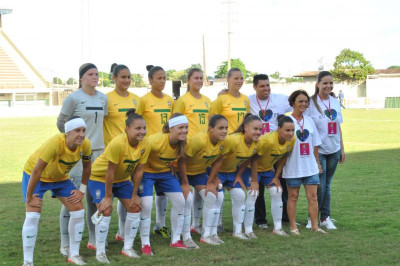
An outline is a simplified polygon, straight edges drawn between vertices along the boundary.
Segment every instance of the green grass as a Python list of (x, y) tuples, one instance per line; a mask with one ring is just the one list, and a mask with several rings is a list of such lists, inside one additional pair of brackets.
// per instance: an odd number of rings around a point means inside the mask
[[(230, 198), (226, 196), (224, 210), (224, 225), (228, 232), (220, 236), (226, 243), (218, 247), (201, 245), (199, 250), (188, 251), (174, 250), (168, 247), (169, 240), (156, 236), (151, 237), (152, 246), (157, 255), (153, 257), (144, 257), (139, 260), (132, 260), (119, 255), (123, 243), (115, 243), (113, 239), (117, 229), (117, 217), (114, 211), (109, 237), (109, 246), (108, 257), (114, 265), (125, 265), (136, 263), (147, 265), (178, 265), (185, 264), (202, 265), (206, 264), (259, 265), (263, 264), (280, 265), (320, 264), (341, 265), (355, 265), (400, 264), (399, 218), (400, 214), (399, 202), (400, 180), (400, 110), (344, 110), (343, 132), (347, 157), (346, 163), (338, 167), (333, 183), (332, 194), (332, 217), (337, 219), (338, 230), (325, 235), (313, 234), (300, 225), (301, 236), (285, 238), (273, 236), (270, 229), (264, 231), (255, 229), (258, 240), (242, 241), (231, 239), (232, 223), (230, 212)], [(21, 230), (24, 219), (24, 205), (22, 201), (20, 183), (24, 164), (30, 154), (48, 138), (57, 132), (55, 117), (43, 117), (39, 118), (24, 118), (0, 119), (0, 163), (0, 234), (1, 238), (0, 253), (0, 262), (6, 264), (13, 265), (22, 263), (22, 249)], [(44, 201), (43, 213), (39, 225), (39, 232), (35, 252), (35, 264), (40, 265), (61, 265), (66, 262), (59, 253), (59, 235), (58, 218), (60, 203), (46, 195)], [(301, 224), (306, 224), (307, 216), (305, 193), (302, 189), (299, 202), (297, 219)], [(87, 231), (81, 244), (81, 254), (91, 264), (95, 264), (94, 252), (87, 250), (84, 246), (87, 242)], [(135, 239), (135, 250), (140, 250), (140, 236)], [(271, 203), (267, 192), (267, 206)], [(268, 210), (268, 221), (273, 221)], [(193, 236), (197, 243), (199, 236)]]

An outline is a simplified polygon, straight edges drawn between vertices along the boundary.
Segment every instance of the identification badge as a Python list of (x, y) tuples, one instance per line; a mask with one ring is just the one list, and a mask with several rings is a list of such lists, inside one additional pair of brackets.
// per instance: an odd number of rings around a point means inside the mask
[(328, 134), (329, 136), (333, 136), (337, 134), (337, 129), (336, 122), (329, 122), (328, 125)]
[(264, 133), (269, 133), (270, 131), (269, 123), (267, 122), (263, 122), (262, 125), (262, 135), (266, 134)]
[(310, 150), (309, 143), (300, 143), (300, 155), (310, 155)]

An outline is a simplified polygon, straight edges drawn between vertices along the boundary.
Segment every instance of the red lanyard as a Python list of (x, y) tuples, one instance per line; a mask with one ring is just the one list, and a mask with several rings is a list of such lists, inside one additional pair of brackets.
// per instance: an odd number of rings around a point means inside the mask
[(326, 105), (318, 93), (318, 97), (319, 97), (321, 101), (324, 105), (326, 108), (326, 110), (328, 110), (330, 118), (331, 121), (332, 119), (332, 117), (330, 105), (330, 100), (328, 100), (329, 102), (329, 107), (327, 106)]
[(268, 101), (266, 106), (265, 109), (266, 110), (263, 110), (257, 96), (256, 95), (256, 99), (261, 111), (263, 115), (262, 119), (264, 120), (264, 118), (266, 114), (268, 107), (270, 99), (268, 96)]
[(303, 122), (301, 126), (300, 124), (300, 120), (299, 120), (295, 117), (292, 115), (292, 118), (293, 116), (296, 120), (298, 125), (300, 126), (303, 137), (304, 139), (304, 119), (305, 121), (304, 116), (302, 120)]

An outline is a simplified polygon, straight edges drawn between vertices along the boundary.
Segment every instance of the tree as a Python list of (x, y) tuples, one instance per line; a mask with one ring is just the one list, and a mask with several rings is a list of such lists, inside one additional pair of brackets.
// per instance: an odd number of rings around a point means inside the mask
[(365, 59), (362, 53), (348, 49), (343, 49), (340, 53), (336, 58), (334, 65), (333, 63), (334, 68), (332, 72), (336, 79), (343, 80), (349, 79), (356, 80), (366, 80), (367, 75), (375, 73), (375, 71), (372, 65), (369, 61)]
[[(231, 67), (234, 68), (239, 68), (242, 72), (245, 80), (251, 76), (251, 71), (247, 70), (244, 63), (238, 58), (234, 59), (231, 59)], [(223, 61), (214, 73), (215, 74), (215, 78), (223, 78), (227, 77), (228, 69), (228, 63), (227, 61)]]
[(68, 79), (66, 83), (68, 84), (66, 85), (70, 85), (77, 84), (77, 81), (73, 78), (72, 77)]
[(102, 87), (108, 87), (112, 84), (111, 83), (109, 76), (109, 73), (99, 71), (98, 73), (99, 77), (99, 86)]
[(56, 77), (53, 77), (53, 84), (55, 84), (62, 85), (63, 83), (63, 82), (60, 78)]
[(275, 78), (273, 79), (279, 80), (280, 76), (280, 72), (276, 71), (276, 72), (270, 75), (270, 77)]
[(134, 87), (145, 87), (146, 85), (144, 81), (142, 76), (139, 74), (131, 74), (131, 85)]
[(389, 69), (400, 69), (400, 66), (398, 65), (393, 65), (389, 67), (387, 68)]

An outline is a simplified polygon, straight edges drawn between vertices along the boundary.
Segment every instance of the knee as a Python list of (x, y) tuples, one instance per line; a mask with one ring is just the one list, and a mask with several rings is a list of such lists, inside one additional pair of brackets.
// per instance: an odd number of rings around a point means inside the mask
[(186, 200), (185, 201), (185, 207), (191, 207), (193, 204), (193, 195), (190, 191), (189, 193)]
[(142, 215), (146, 216), (150, 216), (152, 209), (153, 202), (153, 198), (152, 196), (148, 196), (146, 197), (142, 197), (141, 200), (141, 205), (142, 209), (141, 211)]
[(272, 199), (277, 199), (277, 198), (281, 199), (282, 195), (282, 190), (278, 187), (279, 188), (275, 187), (270, 187), (272, 188), (268, 188), (268, 190)]
[(290, 195), (289, 196), (288, 201), (290, 201), (294, 203), (297, 203), (299, 193), (297, 192), (292, 192), (288, 194)]
[(245, 198), (245, 195), (243, 190), (238, 188), (234, 188), (230, 190), (231, 198), (235, 201), (240, 202), (244, 202)]
[(140, 206), (134, 205), (132, 207), (131, 205), (127, 211), (130, 213), (138, 213), (142, 210), (138, 207)]
[(107, 217), (110, 216), (111, 216), (112, 212), (112, 207), (108, 207), (107, 209), (103, 211), (103, 215)]

